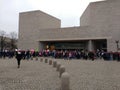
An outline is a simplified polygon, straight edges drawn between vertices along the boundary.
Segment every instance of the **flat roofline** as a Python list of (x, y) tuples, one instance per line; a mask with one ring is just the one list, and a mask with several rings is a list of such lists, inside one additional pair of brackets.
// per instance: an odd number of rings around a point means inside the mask
[(90, 28), (92, 27), (90, 26), (73, 26), (69, 27), (64, 27), (54, 28), (50, 28), (38, 29), (41, 30), (61, 30), (64, 29), (62, 30), (69, 29), (80, 29), (85, 28), (83, 29)]
[(44, 41), (42, 42), (49, 41), (78, 41), (82, 40), (80, 41), (85, 40), (100, 40), (107, 39), (111, 39), (113, 37), (97, 37), (93, 38), (75, 38), (63, 39), (48, 39), (36, 40), (41, 42)]

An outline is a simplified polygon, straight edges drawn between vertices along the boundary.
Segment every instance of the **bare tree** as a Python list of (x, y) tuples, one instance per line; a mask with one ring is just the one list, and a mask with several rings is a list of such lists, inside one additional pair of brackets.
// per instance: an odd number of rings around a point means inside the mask
[(16, 41), (17, 43), (17, 33), (15, 32), (11, 32), (10, 35), (11, 43), (10, 41), (11, 48), (12, 50), (16, 48), (17, 48)]
[(6, 36), (6, 32), (4, 31), (0, 31), (0, 43), (1, 51), (3, 51), (5, 43)]

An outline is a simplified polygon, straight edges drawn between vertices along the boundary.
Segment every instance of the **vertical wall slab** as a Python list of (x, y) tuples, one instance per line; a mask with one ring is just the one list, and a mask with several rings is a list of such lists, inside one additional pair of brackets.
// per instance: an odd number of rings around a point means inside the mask
[(41, 11), (37, 10), (36, 11), (24, 12), (20, 13), (19, 16), (19, 37), (18, 44), (18, 48), (25, 49), (25, 50), (27, 49), (31, 49), (31, 48), (35, 49), (38, 48), (39, 45), (38, 42), (40, 30), (51, 28), (60, 28), (61, 24), (61, 21), (60, 20), (56, 18)]
[(43, 50), (44, 46), (44, 43), (40, 42), (39, 43), (39, 49), (40, 51)]
[(108, 38), (107, 43), (108, 52), (112, 51), (116, 52), (117, 51), (117, 47), (116, 43), (114, 39), (109, 39)]
[(94, 51), (94, 42), (91, 40), (89, 40), (88, 43), (88, 48), (87, 46), (88, 51)]

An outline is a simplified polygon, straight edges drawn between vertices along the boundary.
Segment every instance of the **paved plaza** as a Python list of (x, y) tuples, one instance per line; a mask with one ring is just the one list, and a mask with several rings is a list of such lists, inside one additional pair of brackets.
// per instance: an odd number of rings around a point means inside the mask
[[(48, 63), (41, 62), (39, 57), (39, 59), (38, 61), (34, 60), (28, 60), (30, 61), (24, 60), (22, 60), (21, 65), (21, 66), (18, 70), (16, 59), (0, 59), (0, 90), (60, 90), (61, 80), (59, 77), (59, 73), (55, 70), (57, 69), (52, 67), (54, 66), (48, 64)], [(71, 60), (55, 59), (58, 60), (56, 61), (61, 63), (61, 65), (64, 65), (66, 70), (70, 75), (70, 86), (71, 90), (120, 90), (120, 62), (114, 61), (94, 60), (96, 61), (86, 60)], [(48, 58), (48, 60), (52, 59), (53, 58)]]

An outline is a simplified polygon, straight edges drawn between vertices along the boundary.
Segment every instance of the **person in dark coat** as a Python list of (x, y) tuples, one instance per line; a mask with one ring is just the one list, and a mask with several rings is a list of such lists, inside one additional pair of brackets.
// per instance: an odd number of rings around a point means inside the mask
[(94, 60), (94, 52), (89, 52), (88, 54), (89, 60), (90, 58), (93, 62)]
[(19, 51), (17, 51), (16, 56), (18, 67), (19, 69), (20, 67), (20, 62), (22, 58), (22, 53)]

